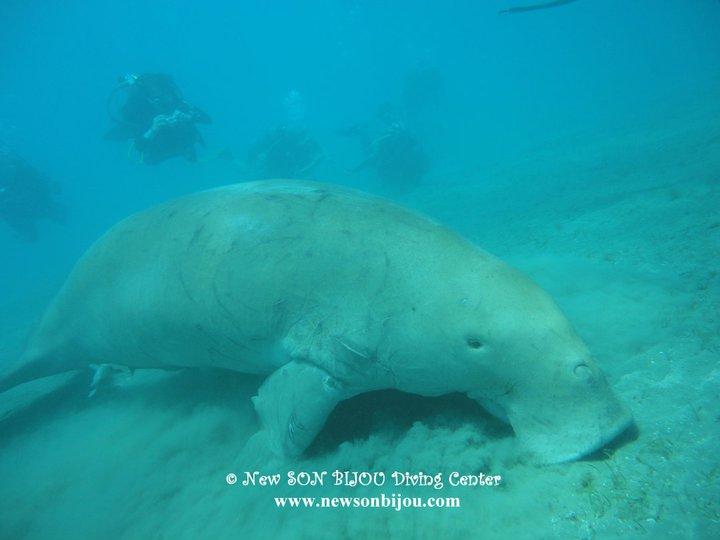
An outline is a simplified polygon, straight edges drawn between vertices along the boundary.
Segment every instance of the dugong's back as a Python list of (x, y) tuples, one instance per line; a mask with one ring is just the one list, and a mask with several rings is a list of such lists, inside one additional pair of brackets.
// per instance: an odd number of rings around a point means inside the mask
[[(268, 181), (233, 185), (184, 197), (134, 215), (115, 226), (84, 255), (43, 320), (28, 354), (29, 359), (47, 357), (67, 368), (100, 361), (140, 367), (187, 366), (215, 366), (266, 374), (287, 360), (278, 350), (278, 342), (300, 315), (305, 318), (315, 310), (322, 309), (324, 321), (334, 317), (361, 321), (372, 312), (382, 312), (384, 298), (392, 297), (393, 288), (407, 287), (412, 279), (421, 291), (437, 263), (433, 242), (448, 256), (456, 249), (476, 251), (448, 229), (432, 221), (380, 199), (351, 190), (328, 185), (293, 181)], [(391, 294), (372, 295), (380, 289)]]

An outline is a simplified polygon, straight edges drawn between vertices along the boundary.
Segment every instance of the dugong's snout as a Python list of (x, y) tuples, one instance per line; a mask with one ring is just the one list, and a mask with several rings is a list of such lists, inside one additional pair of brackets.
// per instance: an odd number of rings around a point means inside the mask
[[(533, 453), (537, 460), (543, 463), (558, 463), (581, 459), (605, 447), (634, 424), (630, 411), (616, 396), (600, 371), (589, 359), (578, 363), (573, 368), (572, 380), (565, 380), (561, 377), (554, 378), (554, 384), (546, 387), (540, 392), (529, 390), (524, 395), (508, 402), (506, 412), (508, 419), (522, 445)], [(543, 387), (535, 384), (535, 389)]]
[(461, 352), (455, 353), (463, 368), (456, 384), (488, 411), (511, 425), (519, 442), (534, 454), (536, 460), (545, 463), (556, 463), (574, 460), (594, 453), (612, 441), (633, 424), (632, 415), (616, 396), (592, 357), (588, 348), (551, 297), (527, 277), (496, 260), (484, 259), (456, 281), (463, 285), (453, 298), (462, 297), (461, 307), (454, 312), (449, 308), (445, 309), (443, 319), (449, 320), (442, 335), (469, 335)]
[(522, 445), (533, 453), (539, 462), (550, 464), (576, 460), (590, 455), (605, 447), (632, 426), (634, 422), (628, 410), (619, 403), (614, 403), (602, 408), (594, 414), (586, 411), (573, 417), (573, 409), (568, 410), (566, 415), (548, 420), (546, 416), (547, 412), (539, 411), (535, 414), (511, 416), (511, 424)]
[(475, 400), (489, 412), (510, 424), (521, 446), (532, 453), (534, 460), (541, 463), (559, 463), (579, 459), (588, 456), (605, 447), (634, 424), (630, 411), (617, 397), (584, 345), (575, 335), (569, 333), (554, 343), (548, 338), (542, 341), (544, 346), (521, 347), (511, 352), (524, 359), (534, 352), (534, 362), (514, 362), (512, 353), (487, 365), (492, 366), (492, 384), (481, 384), (466, 393)]

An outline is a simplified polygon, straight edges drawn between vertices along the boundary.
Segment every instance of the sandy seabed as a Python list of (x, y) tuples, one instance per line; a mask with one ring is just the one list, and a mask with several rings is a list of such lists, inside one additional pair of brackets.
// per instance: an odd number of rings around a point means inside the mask
[[(517, 449), (512, 432), (462, 396), (428, 399), (391, 392), (360, 396), (339, 406), (306, 457), (284, 468), (251, 451), (245, 444), (258, 426), (250, 401), (261, 380), (234, 374), (188, 371), (169, 373), (145, 370), (88, 400), (85, 380), (76, 380), (45, 399), (0, 421), (0, 539), (260, 538), (720, 538), (720, 266), (720, 103), (712, 102), (657, 121), (644, 120), (600, 133), (583, 133), (554, 141), (513, 161), (435, 173), (423, 187), (403, 197), (402, 202), (432, 215), (533, 277), (554, 296), (588, 344), (619, 395), (631, 407), (639, 429), (636, 438), (608, 451), (604, 458), (542, 468), (531, 465)], [(366, 487), (247, 487), (226, 485), (225, 474), (250, 470), (282, 472), (286, 470), (349, 470), (499, 473), (504, 480), (498, 488)], [(460, 509), (276, 509), (274, 496), (375, 496), (381, 494), (461, 497)], [(37, 311), (7, 304), (0, 318), (5, 329), (1, 353), (16, 353)]]

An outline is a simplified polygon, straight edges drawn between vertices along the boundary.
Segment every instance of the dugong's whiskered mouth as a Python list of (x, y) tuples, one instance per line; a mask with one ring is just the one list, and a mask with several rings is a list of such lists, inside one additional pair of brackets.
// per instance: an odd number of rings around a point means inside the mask
[(528, 449), (544, 464), (556, 464), (569, 462), (582, 459), (595, 453), (614, 441), (634, 425), (634, 419), (628, 414), (609, 427), (591, 426), (578, 430), (569, 429), (565, 430), (560, 429), (556, 432), (530, 433), (524, 433), (516, 429), (516, 433)]
[(588, 457), (607, 446), (621, 436), (621, 435), (634, 426), (634, 421), (632, 418), (628, 418), (623, 422), (619, 423), (611, 429), (604, 432), (602, 436), (595, 442), (586, 448), (569, 455), (563, 459), (552, 462), (556, 463), (560, 463), (578, 460)]
[(515, 406), (505, 407), (493, 399), (485, 397), (479, 392), (468, 392), (467, 396), (479, 403), (489, 413), (511, 425), (521, 445), (531, 452), (537, 462), (543, 464), (557, 464), (578, 460), (592, 455), (610, 444), (635, 425), (631, 414), (620, 402), (614, 399), (607, 401), (595, 401), (588, 403), (571, 404), (566, 408), (519, 407)]

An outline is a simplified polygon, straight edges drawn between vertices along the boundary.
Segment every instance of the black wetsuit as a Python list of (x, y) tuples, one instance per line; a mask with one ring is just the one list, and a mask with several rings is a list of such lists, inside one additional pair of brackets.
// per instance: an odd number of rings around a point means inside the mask
[(179, 90), (170, 76), (158, 73), (139, 75), (133, 82), (119, 87), (126, 89), (126, 100), (118, 110), (119, 118), (115, 118), (117, 125), (108, 132), (105, 138), (118, 140), (131, 139), (146, 164), (154, 164), (176, 156), (182, 156), (192, 161), (196, 159), (195, 144), (203, 141), (196, 127), (196, 123), (210, 123), (211, 119), (207, 114), (183, 100)]

